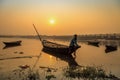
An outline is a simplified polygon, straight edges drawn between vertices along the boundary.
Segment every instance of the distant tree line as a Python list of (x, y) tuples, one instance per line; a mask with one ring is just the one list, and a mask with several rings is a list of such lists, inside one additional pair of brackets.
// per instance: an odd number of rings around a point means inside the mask
[[(95, 39), (93, 40), (98, 39), (113, 40), (120, 40), (120, 33), (115, 33), (111, 34), (90, 34), (78, 35), (78, 40), (92, 40)], [(55, 35), (51, 36), (45, 35), (41, 35), (40, 34), (41, 38), (46, 39), (51, 39), (55, 40), (53, 39), (64, 40), (70, 40), (71, 39), (73, 35), (65, 35), (59, 36)], [(38, 35), (0, 35), (1, 38), (25, 38), (34, 39), (38, 39)]]

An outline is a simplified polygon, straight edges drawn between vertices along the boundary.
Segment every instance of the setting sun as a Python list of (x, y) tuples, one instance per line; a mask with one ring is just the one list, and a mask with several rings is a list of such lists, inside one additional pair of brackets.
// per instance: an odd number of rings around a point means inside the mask
[(54, 18), (53, 20), (52, 18), (49, 22), (51, 23), (49, 24), (54, 24), (55, 22)]

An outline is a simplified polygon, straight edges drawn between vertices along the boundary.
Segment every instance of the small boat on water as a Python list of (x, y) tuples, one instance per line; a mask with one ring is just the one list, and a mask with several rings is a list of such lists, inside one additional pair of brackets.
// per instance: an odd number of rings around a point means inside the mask
[(7, 46), (14, 46), (21, 45), (21, 41), (22, 42), (20, 39), (19, 41), (15, 41), (7, 42), (2, 42)]
[(98, 41), (88, 41), (88, 45), (91, 45), (99, 47), (99, 43), (101, 42)]
[(46, 40), (43, 40), (42, 43), (43, 47), (43, 51), (48, 52), (60, 54), (65, 55), (69, 55), (76, 51), (77, 49), (81, 47), (82, 46), (75, 47), (75, 49), (70, 52), (69, 51), (69, 46), (64, 45), (56, 43), (51, 42)]
[(117, 50), (117, 46), (113, 45), (105, 45), (106, 49), (105, 50), (106, 53), (110, 52), (115, 51)]
[(117, 46), (110, 45), (106, 45), (106, 48), (112, 50), (117, 50)]

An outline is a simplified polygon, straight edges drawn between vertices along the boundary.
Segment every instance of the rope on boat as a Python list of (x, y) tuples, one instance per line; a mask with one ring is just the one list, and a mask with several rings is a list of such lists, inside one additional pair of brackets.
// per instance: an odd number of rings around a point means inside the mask
[[(42, 42), (42, 39), (41, 38), (34, 24), (33, 25), (33, 26), (37, 34), (40, 41)], [(42, 44), (43, 44), (44, 43), (42, 43)]]

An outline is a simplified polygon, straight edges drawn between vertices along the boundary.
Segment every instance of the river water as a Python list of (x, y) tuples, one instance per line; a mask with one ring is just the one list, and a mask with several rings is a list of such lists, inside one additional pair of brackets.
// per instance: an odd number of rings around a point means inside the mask
[[(36, 69), (42, 66), (43, 67), (61, 68), (68, 66), (69, 63), (66, 61), (51, 55), (46, 53), (42, 51), (42, 46), (40, 41), (36, 39), (17, 38), (16, 38), (0, 38), (0, 71), (0, 77), (2, 76), (6, 76), (8, 72), (15, 70), (15, 69), (19, 68), (20, 65), (28, 65), (32, 68), (34, 67)], [(104, 45), (100, 45), (100, 47), (96, 47), (94, 46), (88, 45), (85, 43), (79, 42), (79, 46), (80, 44), (81, 46), (82, 47), (77, 50), (76, 54), (75, 63), (76, 61), (79, 65), (88, 66), (92, 66), (90, 65), (97, 66), (103, 66), (104, 69), (108, 72), (112, 72), (114, 74), (118, 77), (120, 77), (120, 49), (118, 46), (118, 50), (109, 53), (105, 53), (105, 47)], [(17, 40), (22, 40), (22, 45), (20, 46), (14, 47), (3, 49), (5, 45), (4, 46), (3, 41), (15, 41)], [(54, 41), (57, 42), (62, 43), (68, 45), (69, 43), (70, 42), (60, 41)], [(57, 76), (60, 77), (60, 75)], [(39, 60), (38, 58), (39, 55)], [(21, 58), (18, 58), (19, 57)]]

